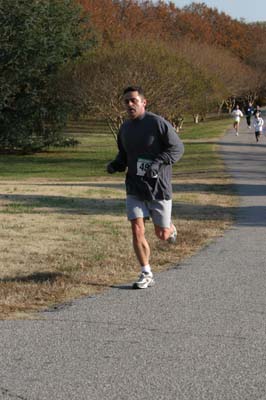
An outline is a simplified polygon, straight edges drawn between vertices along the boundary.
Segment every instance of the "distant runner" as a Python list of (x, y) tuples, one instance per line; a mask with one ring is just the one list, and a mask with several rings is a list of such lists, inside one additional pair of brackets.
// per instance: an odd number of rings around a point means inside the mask
[(247, 108), (246, 106), (245, 112), (246, 120), (248, 128), (251, 129), (251, 117), (253, 116), (254, 112), (254, 108), (251, 102), (249, 102)]
[(254, 123), (255, 133), (255, 137), (257, 142), (258, 142), (261, 135), (262, 135), (264, 122), (263, 118), (260, 115), (260, 111), (257, 111), (255, 115)]
[(237, 137), (239, 134), (239, 130), (240, 120), (242, 116), (243, 118), (243, 114), (239, 107), (239, 105), (236, 105), (236, 109), (234, 110), (233, 110), (232, 114), (234, 118), (234, 124), (233, 124)]

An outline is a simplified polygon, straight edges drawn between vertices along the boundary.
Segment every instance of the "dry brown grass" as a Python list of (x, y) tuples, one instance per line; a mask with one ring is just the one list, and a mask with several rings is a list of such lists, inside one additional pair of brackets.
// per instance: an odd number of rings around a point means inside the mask
[[(2, 255), (0, 265), (0, 319), (33, 317), (35, 312), (80, 297), (94, 294), (110, 286), (132, 281), (140, 271), (133, 252), (130, 227), (125, 215), (124, 202), (125, 194), (123, 182), (119, 179), (111, 181), (69, 182), (44, 180), (6, 181), (0, 182), (1, 188), (0, 200), (1, 228), (0, 250)], [(178, 177), (173, 180), (174, 188), (174, 197), (173, 218), (178, 230), (178, 239), (175, 245), (164, 243), (155, 238), (151, 222), (147, 224), (147, 234), (151, 247), (151, 261), (154, 271), (161, 271), (177, 264), (186, 257), (192, 254), (215, 237), (221, 235), (232, 222), (235, 199), (230, 193), (230, 180), (219, 173), (219, 177), (209, 177), (206, 185), (206, 177)], [(217, 185), (222, 189), (217, 192), (212, 190), (213, 185)]]

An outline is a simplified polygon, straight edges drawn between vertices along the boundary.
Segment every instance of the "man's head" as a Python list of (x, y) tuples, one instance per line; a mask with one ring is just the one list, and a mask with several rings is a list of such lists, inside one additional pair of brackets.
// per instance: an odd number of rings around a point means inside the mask
[(123, 92), (123, 99), (128, 115), (130, 119), (134, 119), (138, 118), (144, 114), (147, 102), (146, 101), (143, 90), (140, 86), (130, 86), (126, 88), (125, 88)]

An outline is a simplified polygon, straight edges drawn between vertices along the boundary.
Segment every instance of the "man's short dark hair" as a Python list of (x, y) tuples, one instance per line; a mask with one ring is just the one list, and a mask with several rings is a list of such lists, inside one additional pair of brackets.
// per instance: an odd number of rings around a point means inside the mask
[(139, 95), (143, 96), (144, 98), (144, 92), (141, 86), (128, 86), (128, 87), (124, 89), (123, 94), (124, 95), (129, 92), (131, 92), (135, 91), (139, 93)]

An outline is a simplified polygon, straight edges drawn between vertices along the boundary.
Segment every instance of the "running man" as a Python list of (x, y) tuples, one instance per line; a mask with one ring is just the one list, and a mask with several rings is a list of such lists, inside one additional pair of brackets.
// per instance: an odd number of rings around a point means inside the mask
[(172, 125), (160, 116), (150, 112), (146, 111), (147, 100), (141, 87), (137, 86), (130, 86), (123, 91), (123, 102), (129, 118), (121, 126), (118, 136), (118, 153), (115, 159), (107, 165), (108, 174), (127, 170), (126, 177), (126, 189), (127, 197), (126, 201), (127, 215), (131, 225), (134, 250), (141, 268), (141, 273), (137, 281), (133, 284), (133, 288), (140, 289), (148, 288), (154, 284), (154, 279), (150, 264), (150, 248), (145, 236), (145, 220), (151, 218), (153, 222), (156, 236), (160, 239), (171, 243), (175, 242), (177, 235), (176, 228), (171, 221), (172, 203), (172, 187), (171, 183), (172, 165), (182, 157), (184, 150), (184, 146)]
[(246, 106), (245, 112), (246, 120), (248, 128), (251, 129), (251, 117), (253, 116), (254, 112), (254, 108), (251, 102), (249, 102), (247, 108)]
[(261, 115), (261, 109), (259, 105), (256, 105), (256, 107), (253, 113), (255, 117), (256, 113), (259, 113), (260, 117)]
[(236, 109), (234, 110), (233, 110), (232, 114), (234, 118), (234, 126), (233, 124), (237, 137), (239, 134), (239, 130), (240, 120), (242, 116), (243, 118), (243, 114), (239, 107), (239, 105), (236, 105)]

